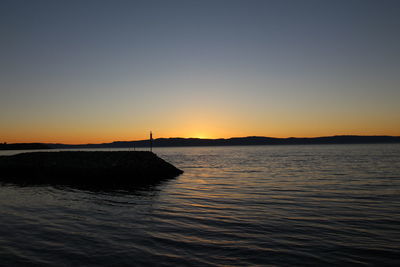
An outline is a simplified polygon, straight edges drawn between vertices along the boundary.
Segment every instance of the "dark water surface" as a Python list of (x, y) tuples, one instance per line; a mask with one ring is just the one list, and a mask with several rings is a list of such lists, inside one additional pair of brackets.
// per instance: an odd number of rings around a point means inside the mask
[(161, 265), (169, 266), (192, 265), (241, 265), (276, 265), (280, 266), (297, 265), (400, 265), (400, 144), (391, 145), (334, 145), (170, 148), (155, 149), (158, 155), (185, 171), (183, 175), (163, 183), (134, 191), (98, 192), (59, 187), (21, 187), (14, 185), (0, 185), (0, 266), (13, 266), (30, 264), (56, 266), (82, 265), (87, 266)]

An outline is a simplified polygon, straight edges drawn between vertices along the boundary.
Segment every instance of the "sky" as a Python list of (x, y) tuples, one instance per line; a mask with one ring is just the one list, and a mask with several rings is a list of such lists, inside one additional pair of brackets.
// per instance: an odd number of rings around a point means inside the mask
[(369, 135), (400, 135), (400, 1), (375, 0), (313, 1), (264, 0), (140, 1), (96, 0), (40, 1), (2, 0), (0, 4), (0, 142), (95, 143), (148, 138), (151, 129), (156, 137), (226, 138), (244, 136), (307, 137), (350, 134)]

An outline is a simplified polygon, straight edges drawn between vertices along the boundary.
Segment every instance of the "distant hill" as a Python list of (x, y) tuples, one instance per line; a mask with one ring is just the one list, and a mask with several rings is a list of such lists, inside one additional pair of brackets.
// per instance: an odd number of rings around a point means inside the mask
[(9, 144), (5, 143), (1, 143), (0, 146), (0, 150), (31, 150), (46, 149), (50, 149), (53, 148), (49, 146), (49, 145), (41, 143), (15, 143)]
[[(400, 137), (388, 136), (364, 136), (345, 135), (341, 136), (318, 137), (314, 138), (278, 138), (253, 136), (249, 137), (240, 137), (224, 139), (210, 139), (188, 138), (158, 138), (153, 141), (153, 147), (171, 147), (194, 146), (234, 146), (257, 145), (293, 145), (316, 144), (360, 144), (383, 143), (400, 143)], [(139, 141), (117, 141), (110, 143), (76, 145), (54, 144), (47, 144), (53, 148), (108, 148), (145, 147), (149, 147), (149, 140), (141, 140)]]
[[(258, 145), (295, 145), (318, 144), (361, 144), (384, 143), (400, 143), (400, 137), (394, 136), (367, 136), (345, 135), (335, 136), (308, 138), (279, 138), (254, 136), (246, 137), (239, 137), (224, 139), (210, 139), (188, 138), (159, 138), (153, 140), (153, 147), (174, 147), (197, 146), (235, 146)], [(132, 148), (149, 147), (149, 140), (141, 140), (137, 141), (116, 141), (111, 143), (89, 144), (72, 145), (64, 144), (25, 143), (4, 144), (0, 144), (0, 150), (25, 150), (48, 149), (79, 148)]]

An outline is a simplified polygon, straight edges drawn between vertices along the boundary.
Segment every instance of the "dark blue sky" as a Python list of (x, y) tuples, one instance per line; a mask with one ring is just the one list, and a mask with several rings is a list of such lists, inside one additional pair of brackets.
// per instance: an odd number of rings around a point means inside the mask
[(52, 140), (70, 142), (141, 138), (150, 127), (163, 136), (198, 136), (223, 137), (243, 135), (306, 136), (337, 134), (400, 134), (400, 109), (398, 103), (400, 99), (400, 70), (399, 1), (229, 1), (2, 1), (0, 10), (1, 34), (0, 64), (1, 92), (0, 107), (1, 139), (8, 141), (43, 141)]

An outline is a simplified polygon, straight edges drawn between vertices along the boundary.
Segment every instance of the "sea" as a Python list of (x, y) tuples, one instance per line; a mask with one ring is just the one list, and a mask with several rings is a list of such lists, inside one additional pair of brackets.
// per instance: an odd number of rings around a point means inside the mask
[[(4, 183), (0, 185), (0, 266), (350, 266), (400, 266), (400, 144), (356, 144), (352, 145), (302, 145), (154, 148), (155, 154), (185, 171), (181, 176), (153, 185), (130, 190), (107, 191), (94, 191), (58, 186), (22, 186)], [(1, 151), (0, 155), (9, 155), (21, 151)]]

